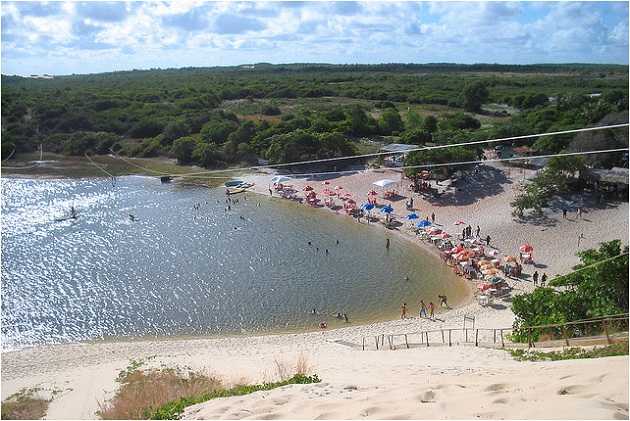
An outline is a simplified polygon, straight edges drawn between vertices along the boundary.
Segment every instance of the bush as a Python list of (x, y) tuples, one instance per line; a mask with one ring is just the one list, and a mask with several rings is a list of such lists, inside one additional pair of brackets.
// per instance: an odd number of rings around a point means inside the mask
[(197, 146), (197, 142), (194, 138), (190, 137), (183, 137), (178, 139), (173, 143), (171, 151), (177, 159), (178, 163), (183, 164), (188, 164), (192, 162), (193, 158), (193, 152)]
[(577, 271), (551, 280), (549, 285), (565, 287), (559, 292), (552, 288), (539, 288), (531, 293), (518, 295), (513, 298), (512, 307), (515, 317), (513, 338), (518, 341), (527, 340), (527, 332), (523, 327), (540, 325), (562, 323), (601, 316), (628, 312), (628, 246), (622, 249), (620, 239), (600, 244), (599, 249), (592, 249), (577, 253), (582, 263), (575, 267)]
[(8, 419), (16, 420), (20, 419), (29, 420), (40, 419), (45, 416), (51, 400), (44, 399), (36, 396), (34, 394), (40, 390), (33, 387), (33, 389), (23, 389), (4, 400), (1, 405), (1, 419), (5, 420)]
[(134, 124), (129, 132), (129, 136), (133, 138), (145, 138), (154, 137), (163, 132), (164, 126), (163, 124), (157, 121), (151, 120), (144, 120)]
[(595, 347), (590, 350), (574, 347), (561, 350), (563, 351), (542, 352), (530, 350), (518, 349), (508, 349), (511, 355), (518, 361), (554, 361), (572, 359), (587, 359), (614, 356), (629, 355), (628, 342), (622, 342), (602, 347)]
[(281, 114), (281, 111), (279, 107), (275, 105), (271, 104), (267, 104), (262, 107), (261, 113), (264, 115), (272, 116)]

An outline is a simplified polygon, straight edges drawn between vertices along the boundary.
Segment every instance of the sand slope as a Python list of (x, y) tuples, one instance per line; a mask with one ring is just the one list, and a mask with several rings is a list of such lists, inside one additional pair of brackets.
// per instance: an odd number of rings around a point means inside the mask
[(341, 353), (317, 370), (324, 380), (321, 384), (287, 386), (281, 389), (239, 397), (219, 399), (187, 408), (185, 419), (280, 419), (284, 418), (309, 419), (473, 419), (477, 418), (546, 419), (628, 419), (628, 357), (614, 357), (599, 359), (533, 363), (512, 361), (507, 352), (460, 347), (397, 351)]

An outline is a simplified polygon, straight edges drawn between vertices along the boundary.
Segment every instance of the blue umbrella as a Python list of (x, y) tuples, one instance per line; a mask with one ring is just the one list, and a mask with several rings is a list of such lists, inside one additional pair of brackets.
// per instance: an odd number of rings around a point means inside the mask
[(411, 213), (407, 215), (407, 219), (409, 220), (418, 219), (419, 217), (420, 216), (415, 213)]
[(432, 225), (431, 222), (426, 220), (423, 220), (417, 223), (419, 224), (415, 225), (419, 228), (424, 228), (429, 226)]
[(394, 209), (393, 208), (391, 205), (387, 205), (382, 208), (381, 207), (381, 212), (389, 214), (389, 213), (393, 212)]
[(362, 208), (368, 211), (369, 211), (375, 207), (375, 205), (370, 203), (364, 203), (362, 206)]

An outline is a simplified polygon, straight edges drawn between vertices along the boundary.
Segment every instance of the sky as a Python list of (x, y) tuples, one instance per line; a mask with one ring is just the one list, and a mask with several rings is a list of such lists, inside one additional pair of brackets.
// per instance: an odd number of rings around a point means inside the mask
[(175, 2), (1, 2), (2, 74), (54, 74), (91, 73), (134, 69), (221, 66), (263, 62), (276, 63), (428, 63), (432, 62), (529, 64), (534, 63), (613, 63), (628, 64), (628, 2), (244, 2), (210, 2), (179, 0)]

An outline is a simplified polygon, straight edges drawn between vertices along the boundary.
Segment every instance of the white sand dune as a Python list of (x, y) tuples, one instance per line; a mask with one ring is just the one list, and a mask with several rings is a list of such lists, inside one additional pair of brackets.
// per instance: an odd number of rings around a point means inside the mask
[(266, 392), (261, 392), (241, 397), (220, 399), (189, 407), (184, 414), (184, 419), (468, 419), (482, 418), (487, 419), (628, 419), (628, 384), (627, 380), (628, 364), (628, 357), (614, 357), (602, 359), (535, 363), (521, 363), (513, 361), (506, 352), (465, 347), (397, 351), (339, 352), (319, 358), (318, 364), (323, 368), (317, 370), (325, 380), (321, 384), (293, 385)]
[[(439, 313), (439, 322), (415, 318), (348, 327), (330, 331), (260, 336), (103, 342), (48, 346), (2, 353), (2, 399), (24, 387), (39, 386), (49, 391), (59, 389), (50, 406), (47, 419), (77, 419), (94, 418), (99, 402), (109, 398), (117, 386), (114, 378), (133, 360), (146, 360), (146, 367), (173, 366), (188, 367), (222, 377), (227, 383), (272, 381), (276, 379), (275, 361), (291, 365), (301, 353), (306, 356), (323, 383), (311, 385), (294, 385), (271, 391), (212, 401), (187, 409), (187, 418), (248, 418), (263, 419), (286, 418), (405, 418), (628, 419), (628, 357), (616, 357), (588, 360), (531, 363), (514, 361), (506, 351), (462, 345), (426, 347), (396, 350), (364, 351), (347, 345), (359, 345), (364, 336), (372, 342), (375, 335), (462, 326), (463, 315), (475, 315), (477, 327), (502, 328), (511, 326), (514, 318), (508, 303), (493, 307), (482, 307), (472, 301), (454, 310)], [(595, 247), (599, 242), (619, 238), (628, 243), (628, 203), (622, 203), (600, 208), (584, 206), (584, 220), (563, 220), (559, 214), (550, 214), (544, 225), (516, 224), (511, 215), (512, 188), (520, 172), (510, 175), (494, 174), (495, 179), (432, 204), (416, 198), (416, 207), (424, 214), (435, 212), (440, 223), (453, 234), (457, 234), (456, 219), (463, 219), (474, 227), (481, 225), (482, 236), (491, 235), (493, 244), (506, 253), (514, 254), (525, 240), (534, 244), (538, 270), (549, 274), (564, 273), (577, 263), (577, 235), (585, 233), (580, 249)], [(331, 180), (332, 185), (341, 185), (362, 201), (374, 180), (397, 177), (392, 170), (360, 173)], [(257, 183), (256, 190), (266, 195), (270, 175), (247, 177)], [(527, 280), (513, 280), (515, 293), (530, 291), (534, 286)], [(393, 203), (397, 215), (406, 215), (404, 200)], [(295, 184), (299, 189), (307, 180), (297, 180)], [(409, 236), (403, 236), (416, 244), (420, 242)]]

